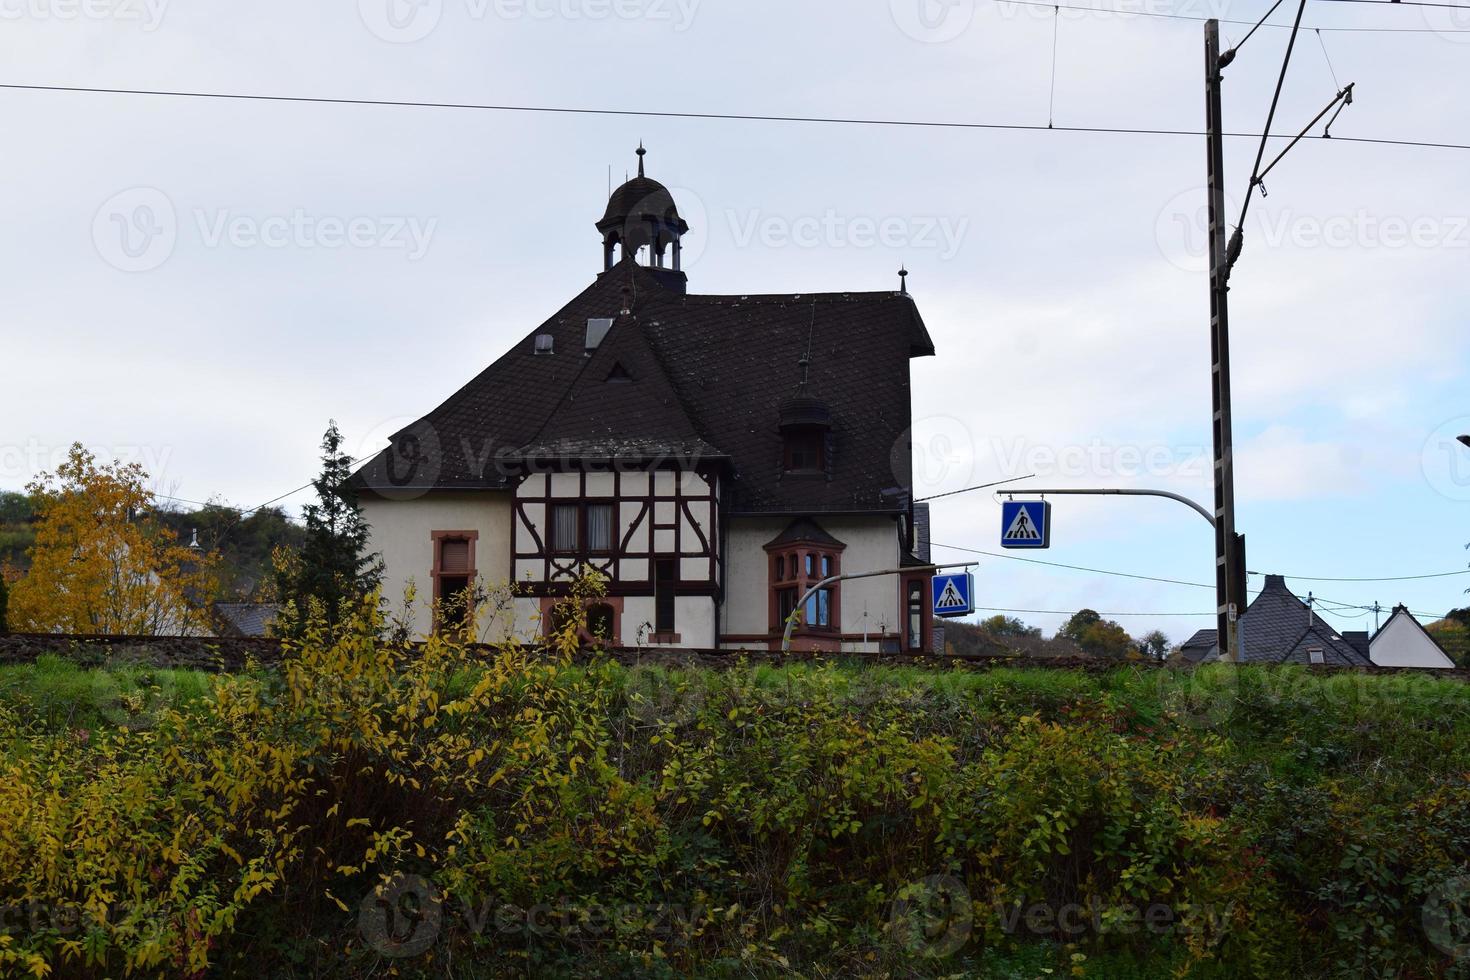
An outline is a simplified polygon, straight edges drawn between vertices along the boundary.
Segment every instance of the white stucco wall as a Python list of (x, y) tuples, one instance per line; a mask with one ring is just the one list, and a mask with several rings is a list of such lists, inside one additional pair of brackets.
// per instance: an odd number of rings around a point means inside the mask
[(1443, 668), (1453, 668), (1453, 662), (1445, 656), (1417, 624), (1406, 615), (1396, 614), (1373, 638), (1370, 645), (1370, 659), (1377, 665)]
[[(768, 554), (763, 548), (790, 524), (791, 518), (734, 518), (729, 522), (726, 592), (721, 633), (731, 635), (766, 635), (769, 630), (769, 603)], [(859, 640), (843, 642), (844, 650), (877, 652), (881, 634), (900, 635), (901, 625), (898, 576), (879, 577), (841, 582), (841, 633), (870, 635), (866, 646)], [(833, 537), (846, 545), (841, 557), (841, 570), (848, 573), (898, 567), (900, 556), (897, 522), (891, 517), (816, 517), (816, 522)], [(749, 643), (729, 642), (722, 645), (736, 648)]]
[[(472, 530), (479, 532), (474, 547), (474, 558), (479, 584), (490, 589), (508, 585), (512, 520), (512, 508), (510, 492), (484, 491), (467, 493), (433, 493), (409, 500), (388, 500), (366, 496), (359, 502), (370, 528), (369, 550), (381, 553), (384, 562), (383, 595), (391, 612), (396, 613), (402, 608), (404, 590), (411, 579), (419, 592), (412, 611), (415, 634), (425, 635), (432, 629), (433, 566), (433, 531)], [(481, 635), (488, 640), (502, 639), (511, 627), (508, 615), (481, 624)]]

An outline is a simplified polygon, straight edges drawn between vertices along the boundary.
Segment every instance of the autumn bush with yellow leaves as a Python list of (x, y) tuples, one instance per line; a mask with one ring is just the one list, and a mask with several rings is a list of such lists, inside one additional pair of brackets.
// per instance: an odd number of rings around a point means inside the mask
[[(1338, 759), (1264, 755), (1174, 713), (1137, 680), (896, 672), (830, 665), (697, 671), (626, 669), (582, 650), (582, 611), (600, 586), (582, 581), (555, 620), (562, 629), (539, 646), (478, 646), (446, 634), (417, 645), (385, 640), (375, 599), (332, 634), (309, 622), (279, 668), (217, 678), (204, 696), (138, 702), (137, 715), (87, 730), (37, 721), (20, 693), (0, 699), (0, 904), (0, 973), (41, 976), (840, 975), (1151, 976), (1448, 975), (1461, 961), (1424, 937), (1418, 906), (1466, 856), (1459, 820), (1470, 810), (1470, 792), (1449, 776), (1429, 788), (1347, 779)], [(1337, 822), (1293, 837), (1282, 823), (1296, 803), (1285, 765), (1315, 766)], [(1417, 799), (1410, 846), (1370, 819), (1368, 793)], [(1329, 902), (1376, 929), (1341, 934), (1314, 917)], [(1238, 688), (1243, 726), (1281, 706)], [(1469, 741), (1459, 724), (1440, 730), (1437, 754), (1458, 757)], [(1169, 914), (1168, 928), (1142, 927), (1158, 908)]]

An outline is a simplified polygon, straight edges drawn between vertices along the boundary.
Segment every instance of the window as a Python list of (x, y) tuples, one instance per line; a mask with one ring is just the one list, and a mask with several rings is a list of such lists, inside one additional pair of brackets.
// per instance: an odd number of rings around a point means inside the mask
[(553, 506), (553, 520), (551, 540), (551, 549), (556, 552), (565, 553), (576, 553), (579, 549), (579, 528), (580, 508), (574, 504), (559, 504)]
[(908, 592), (908, 645), (910, 649), (915, 650), (922, 649), (923, 599), (923, 588), (922, 583), (915, 581), (910, 584)]
[(776, 564), (775, 581), (785, 581), (785, 566), (786, 564), (784, 556), (776, 556)]
[(587, 631), (595, 638), (605, 641), (612, 641), (614, 637), (615, 614), (613, 609), (609, 604), (599, 603), (588, 607), (586, 625)]
[(553, 353), (554, 347), (554, 342), (553, 335), (549, 334), (536, 334), (534, 341), (534, 353), (538, 355), (544, 355)]
[(675, 589), (677, 581), (676, 561), (669, 559), (657, 559), (655, 563), (655, 618), (654, 629), (656, 633), (666, 634), (675, 632)]
[(815, 574), (815, 556), (808, 552), (805, 556), (805, 573), (807, 576), (811, 576)]
[(810, 627), (825, 628), (830, 628), (831, 624), (832, 590), (828, 588), (821, 588), (807, 598), (803, 618), (803, 625)]
[(821, 558), (821, 576), (824, 578), (831, 576), (833, 573), (833, 561), (830, 555), (823, 555)]
[(465, 622), (473, 615), (471, 582), (474, 574), (472, 560), (471, 541), (469, 537), (442, 536), (437, 538), (436, 563), (432, 571), (434, 583), (434, 598), (438, 604), (439, 625)]
[(609, 503), (594, 503), (587, 506), (587, 539), (589, 551), (606, 553), (613, 551), (613, 505)]
[(1307, 649), (1310, 664), (1323, 664), (1325, 661), (1323, 648), (1319, 647), (1312, 647)]
[(824, 434), (818, 431), (787, 432), (784, 445), (784, 469), (789, 472), (819, 472), (824, 468), (823, 450)]

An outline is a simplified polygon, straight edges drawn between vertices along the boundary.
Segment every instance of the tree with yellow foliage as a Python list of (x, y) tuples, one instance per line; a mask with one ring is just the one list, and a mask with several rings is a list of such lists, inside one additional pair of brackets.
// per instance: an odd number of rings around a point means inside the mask
[(9, 605), (10, 629), (20, 631), (90, 634), (195, 635), (208, 632), (209, 601), (213, 598), (215, 555), (182, 545), (155, 517), (155, 495), (147, 488), (148, 475), (139, 463), (100, 464), (78, 442), (53, 474), (44, 474), (28, 487), (36, 502), (39, 518), (29, 572), (12, 586)]

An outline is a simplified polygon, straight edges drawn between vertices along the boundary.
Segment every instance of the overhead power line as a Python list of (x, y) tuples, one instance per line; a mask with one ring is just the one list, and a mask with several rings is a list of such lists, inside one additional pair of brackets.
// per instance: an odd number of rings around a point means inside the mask
[(978, 549), (950, 545), (934, 542), (930, 546), (991, 557), (1099, 574), (1149, 581), (1209, 589), (1213, 589), (1214, 585), (1167, 578), (1093, 568), (1054, 562), (1008, 554), (991, 552)]
[[(1203, 130), (1156, 127), (1063, 126), (1034, 124), (858, 117), (702, 112), (451, 102), (299, 96), (171, 90), (0, 83), (0, 89), (10, 90), (201, 99), (379, 107), (418, 108), (556, 114), (867, 126), (1061, 133), (1199, 137), (1205, 135)], [(1470, 144), (1437, 141), (1315, 134), (1302, 138), (1335, 142), (1441, 149), (1470, 150)], [(1261, 140), (1262, 132), (1226, 132), (1223, 137)], [(1277, 132), (1268, 138), (1289, 138), (1293, 134)]]
[[(1251, 26), (1253, 31), (1258, 28), (1275, 29), (1290, 29), (1291, 25), (1264, 23), (1264, 17), (1260, 20), (1250, 20), (1208, 17), (1160, 11), (1126, 9), (1118, 7), (1090, 6), (1051, 3), (1046, 0), (992, 0), (999, 5), (1013, 5), (1063, 9), (1088, 13), (1114, 15), (1122, 17), (1140, 17), (1200, 23), (1213, 18), (1224, 24)], [(1367, 27), (1353, 26), (1313, 26), (1305, 29), (1350, 33), (1400, 33), (1433, 34), (1470, 32), (1470, 29), (1450, 28), (1440, 30), (1428, 27), (1418, 28)]]

